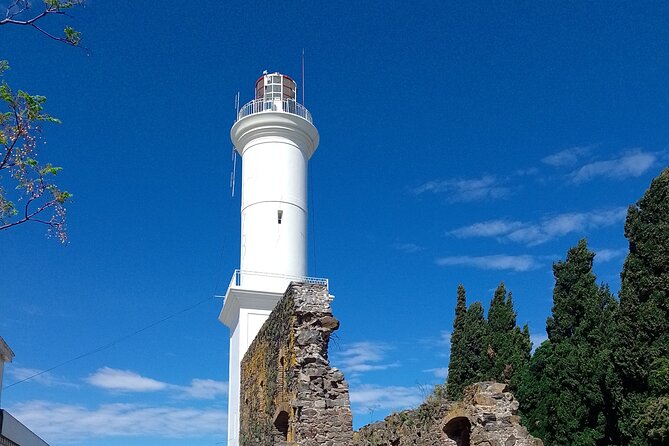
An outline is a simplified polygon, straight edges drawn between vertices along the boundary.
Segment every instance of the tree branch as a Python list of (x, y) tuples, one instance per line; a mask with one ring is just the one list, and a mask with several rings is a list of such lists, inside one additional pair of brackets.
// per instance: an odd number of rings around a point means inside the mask
[(31, 26), (51, 39), (73, 46), (78, 46), (80, 39), (80, 33), (69, 27), (64, 28), (64, 37), (59, 37), (47, 31), (36, 23), (48, 15), (67, 15), (64, 10), (77, 6), (83, 5), (83, 0), (45, 2), (45, 7), (43, 11), (27, 19), (22, 20), (18, 17), (30, 9), (30, 4), (28, 0), (15, 0), (13, 4), (8, 7), (5, 18), (0, 20), (0, 26), (5, 25)]
[[(55, 199), (48, 202), (41, 206), (33, 212), (29, 214), (24, 215), (22, 219), (9, 223), (0, 226), (0, 230), (8, 229), (8, 228), (24, 223), (28, 221), (33, 221), (33, 218), (35, 216), (47, 209), (56, 205), (59, 202)], [(55, 228), (57, 226), (53, 223), (45, 222), (41, 220), (34, 220), (38, 222), (43, 223)]]
[(78, 46), (78, 42), (71, 41), (66, 37), (58, 37), (46, 31), (42, 28), (33, 23), (31, 26), (48, 37), (54, 40), (73, 46)]
[(8, 147), (6, 147), (6, 151), (5, 155), (3, 159), (0, 163), (0, 170), (2, 170), (7, 164), (11, 154), (13, 150), (23, 131), (16, 109), (14, 109), (14, 114), (17, 125), (16, 126), (17, 130), (11, 145)]
[(10, 15), (10, 16), (4, 19), (0, 20), (0, 25), (10, 24), (27, 26), (25, 25), (32, 25), (38, 20), (52, 13), (47, 9), (33, 18), (26, 20), (16, 20), (12, 18), (17, 16), (16, 15), (25, 10), (25, 9), (18, 13)]

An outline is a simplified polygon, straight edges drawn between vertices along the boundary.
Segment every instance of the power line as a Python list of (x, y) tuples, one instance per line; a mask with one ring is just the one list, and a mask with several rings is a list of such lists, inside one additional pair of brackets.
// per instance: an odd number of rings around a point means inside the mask
[(47, 369), (41, 371), (25, 378), (3, 387), (3, 390), (7, 389), (32, 379), (83, 358), (107, 349), (121, 342), (139, 334), (151, 328), (177, 316), (187, 312), (201, 305), (206, 302), (215, 298), (212, 296), (198, 302), (169, 315), (163, 318), (133, 332), (120, 337), (108, 343), (72, 358)]

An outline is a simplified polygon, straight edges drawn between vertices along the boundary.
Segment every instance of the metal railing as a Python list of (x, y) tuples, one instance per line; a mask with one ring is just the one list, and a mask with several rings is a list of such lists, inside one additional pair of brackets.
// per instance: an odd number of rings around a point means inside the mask
[(326, 278), (320, 278), (300, 276), (295, 276), (260, 272), (244, 271), (236, 269), (230, 282), (230, 287), (238, 287), (242, 286), (242, 277), (256, 277), (269, 278), (284, 279), (296, 282), (300, 282), (308, 284), (324, 285), (327, 289), (329, 285), (329, 280)]
[(238, 113), (237, 121), (247, 116), (254, 114), (273, 111), (276, 112), (283, 112), (293, 114), (301, 117), (313, 124), (313, 120), (310, 112), (302, 105), (295, 100), (280, 99), (255, 99), (242, 106)]

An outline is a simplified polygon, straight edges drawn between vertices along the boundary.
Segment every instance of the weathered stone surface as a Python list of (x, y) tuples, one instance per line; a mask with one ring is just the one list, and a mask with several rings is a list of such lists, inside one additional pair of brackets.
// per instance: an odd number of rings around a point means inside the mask
[(349, 445), (353, 435), (348, 386), (341, 371), (329, 366), (328, 357), (328, 346), (330, 334), (339, 327), (339, 323), (332, 315), (328, 290), (324, 286), (309, 284), (292, 283), (285, 294), (261, 329), (242, 361), (241, 372), (240, 442), (242, 446), (298, 445), (303, 446)]
[(543, 446), (542, 441), (529, 435), (526, 429), (520, 425), (517, 414), (518, 404), (504, 384), (489, 382), (475, 384), (466, 388), (463, 401), (454, 402), (432, 397), (416, 409), (393, 414), (381, 422), (366, 426), (355, 433), (353, 445), (358, 446), (516, 446)]
[(439, 397), (437, 393), (417, 408), (389, 415), (384, 421), (365, 426), (357, 432), (353, 433), (348, 388), (342, 372), (328, 365), (328, 344), (331, 333), (339, 327), (339, 322), (332, 316), (329, 293), (325, 287), (317, 285), (293, 283), (261, 329), (242, 361), (241, 368), (240, 446), (453, 446), (543, 446), (541, 440), (534, 438), (519, 424), (518, 403), (503, 384), (491, 382), (477, 383), (465, 389), (463, 401), (453, 402)]

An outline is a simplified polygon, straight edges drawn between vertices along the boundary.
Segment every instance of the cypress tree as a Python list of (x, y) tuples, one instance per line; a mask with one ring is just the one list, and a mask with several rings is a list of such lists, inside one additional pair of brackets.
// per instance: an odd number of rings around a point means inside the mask
[(521, 331), (516, 322), (516, 314), (513, 307), (512, 293), (507, 294), (503, 281), (496, 290), (488, 312), (488, 328), (489, 334), (486, 352), (489, 362), (488, 379), (511, 384), (513, 390), (516, 386), (516, 378), (528, 365), (531, 349), (531, 343), (527, 326)]
[(569, 445), (574, 446), (594, 446), (615, 444), (610, 431), (610, 391), (607, 387), (613, 382), (611, 353), (608, 345), (615, 302), (606, 286), (598, 287), (592, 269), (594, 254), (587, 249), (586, 240), (581, 240), (576, 247), (569, 250), (566, 260), (553, 264), (555, 280), (552, 314), (547, 320), (548, 339), (536, 351), (530, 362), (530, 367), (520, 385), (519, 394), (523, 413), (530, 430), (545, 441), (547, 446)]
[(629, 207), (625, 227), (625, 235), (629, 242), (629, 252), (621, 274), (620, 306), (616, 322), (617, 331), (615, 339), (615, 362), (620, 375), (622, 389), (619, 426), (625, 443), (634, 446), (662, 445), (669, 444), (669, 168), (666, 168), (651, 184), (648, 190), (637, 204)]
[(456, 399), (461, 395), (463, 387), (463, 383), (466, 379), (466, 364), (465, 364), (467, 353), (463, 341), (463, 337), (464, 327), (467, 309), (465, 288), (461, 283), (457, 290), (457, 300), (455, 310), (455, 317), (453, 325), (453, 331), (450, 338), (451, 346), (446, 390), (449, 398)]
[(464, 387), (485, 378), (487, 370), (487, 358), (485, 354), (484, 341), (487, 337), (487, 325), (484, 316), (483, 308), (479, 302), (475, 302), (467, 309), (466, 304), (465, 288), (459, 284), (455, 318), (451, 338), (451, 348), (446, 389), (449, 399), (462, 399)]

